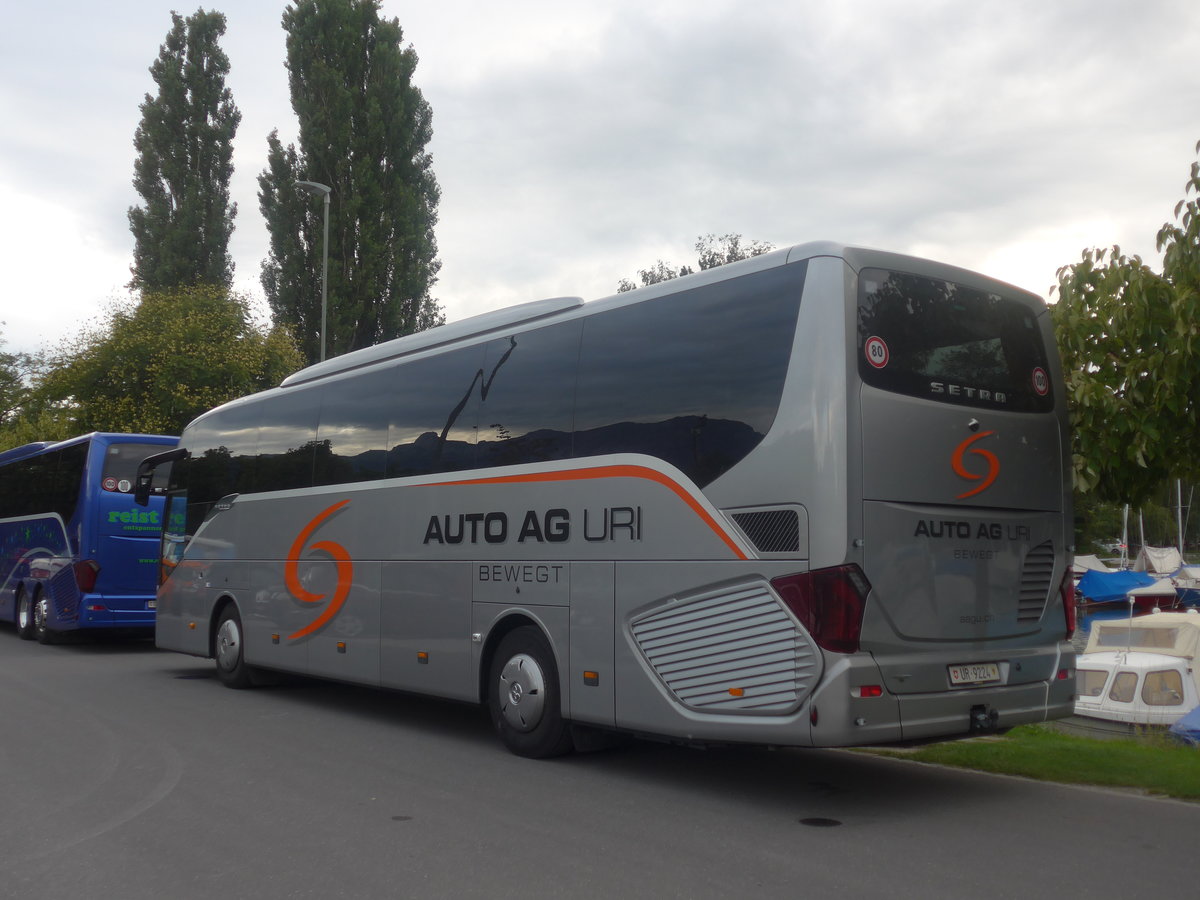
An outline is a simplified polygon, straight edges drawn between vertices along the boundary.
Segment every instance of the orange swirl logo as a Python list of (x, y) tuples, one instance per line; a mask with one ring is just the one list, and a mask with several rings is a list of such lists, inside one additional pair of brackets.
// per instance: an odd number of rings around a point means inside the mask
[[(352, 583), (353, 565), (350, 555), (342, 545), (331, 541), (320, 541), (311, 545), (310, 550), (325, 553), (335, 561), (337, 579), (333, 597), (326, 607), (311, 623), (288, 637), (290, 641), (318, 632), (338, 613), (346, 601)], [(315, 604), (325, 599), (327, 595), (314, 593), (306, 589), (300, 579), (298, 569), (300, 558), (313, 534), (321, 525), (350, 501), (344, 500), (329, 507), (314, 517), (301, 531), (289, 549), (285, 565), (285, 582), (288, 590), (294, 598), (302, 603)]]
[[(971, 446), (977, 442), (996, 433), (993, 431), (985, 431), (964, 440), (954, 450), (951, 461), (953, 470), (960, 478), (981, 483), (967, 491), (958, 495), (956, 499), (964, 499), (981, 493), (992, 485), (1000, 472), (1000, 463), (996, 455), (991, 451)], [(987, 464), (987, 471), (983, 475), (968, 471), (963, 461), (967, 453), (983, 458)]]

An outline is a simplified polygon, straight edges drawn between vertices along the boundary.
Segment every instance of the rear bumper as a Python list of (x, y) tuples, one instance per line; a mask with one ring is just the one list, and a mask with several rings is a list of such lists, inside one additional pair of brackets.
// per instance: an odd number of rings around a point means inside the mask
[[(1074, 656), (1059, 649), (1058, 662), (1051, 677), (1021, 684), (946, 690), (925, 693), (895, 694), (885, 689), (881, 697), (856, 698), (854, 686), (880, 682), (880, 671), (868, 657), (845, 658), (828, 669), (820, 690), (811, 698), (818, 715), (811, 732), (814, 746), (850, 746), (965, 736), (984, 730), (997, 730), (1066, 717), (1073, 713), (1075, 692)], [(1065, 669), (1071, 676), (1060, 680), (1056, 673)]]
[(155, 599), (153, 595), (95, 595), (90, 594), (81, 596), (76, 619), (72, 627), (80, 629), (142, 629), (153, 630), (155, 623), (155, 611), (151, 606)]

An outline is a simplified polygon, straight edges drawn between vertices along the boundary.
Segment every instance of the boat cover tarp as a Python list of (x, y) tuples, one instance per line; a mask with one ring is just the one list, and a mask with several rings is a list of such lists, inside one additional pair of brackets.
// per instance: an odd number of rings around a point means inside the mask
[(1130, 590), (1154, 584), (1157, 579), (1144, 572), (1119, 571), (1115, 572), (1101, 572), (1092, 570), (1085, 573), (1080, 580), (1077, 587), (1078, 592), (1090, 601), (1098, 603), (1119, 600), (1126, 600)]
[(1095, 555), (1076, 555), (1073, 564), (1075, 574), (1081, 575), (1089, 571), (1109, 572), (1114, 571)]
[(1200, 746), (1200, 706), (1197, 706), (1171, 726), (1169, 730), (1172, 735), (1186, 743), (1196, 746)]
[(1155, 573), (1161, 575), (1168, 575), (1179, 569), (1184, 563), (1178, 549), (1173, 547), (1162, 548), (1148, 547), (1143, 546), (1141, 549), (1133, 566), (1133, 571)]
[[(1093, 624), (1084, 654), (1119, 649), (1127, 649), (1195, 660), (1200, 656), (1200, 612), (1157, 612), (1120, 620), (1102, 620)], [(1197, 685), (1200, 688), (1200, 671), (1196, 671)]]

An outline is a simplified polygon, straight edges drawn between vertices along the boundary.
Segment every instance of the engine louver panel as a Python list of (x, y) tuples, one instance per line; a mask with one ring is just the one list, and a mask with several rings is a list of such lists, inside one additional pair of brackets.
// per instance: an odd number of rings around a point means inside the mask
[(760, 552), (783, 552), (794, 553), (800, 550), (800, 537), (799, 518), (795, 510), (785, 509), (736, 513), (732, 514), (733, 519)]
[(781, 714), (794, 710), (812, 690), (820, 674), (822, 656), (783, 608), (766, 585), (760, 583), (732, 588), (650, 612), (631, 624), (634, 639), (652, 668), (680, 703), (700, 711)]
[(1044, 542), (1030, 550), (1026, 557), (1022, 571), (1017, 621), (1022, 622), (1039, 621), (1043, 615), (1051, 587), (1054, 564), (1054, 550), (1051, 542)]

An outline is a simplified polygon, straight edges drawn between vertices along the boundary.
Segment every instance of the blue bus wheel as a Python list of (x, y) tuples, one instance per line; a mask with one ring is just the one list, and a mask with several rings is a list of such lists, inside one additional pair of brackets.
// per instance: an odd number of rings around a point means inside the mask
[(34, 636), (33, 617), (34, 617), (32, 601), (28, 593), (19, 588), (16, 600), (16, 618), (15, 622), (17, 635), (24, 640), (31, 640)]
[(39, 643), (46, 645), (56, 643), (58, 633), (49, 627), (50, 605), (48, 598), (43, 594), (39, 594), (34, 600), (32, 611), (32, 622), (34, 635)]

